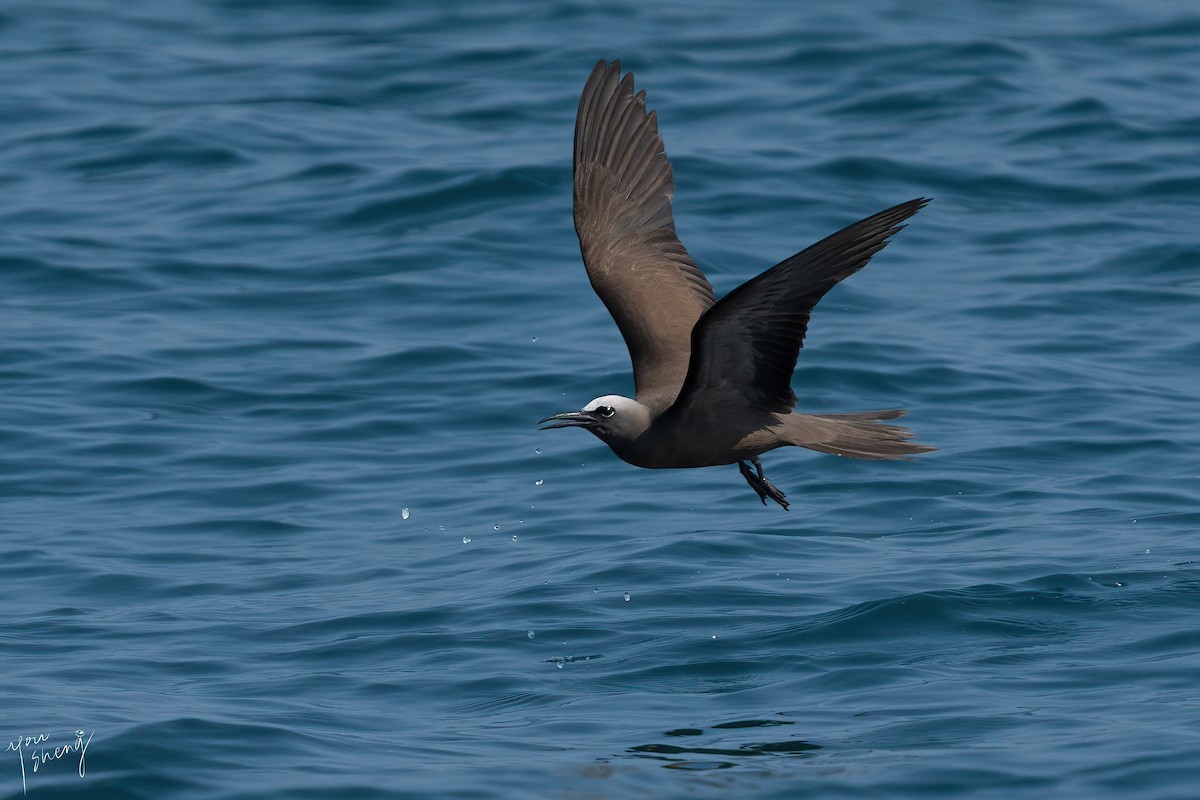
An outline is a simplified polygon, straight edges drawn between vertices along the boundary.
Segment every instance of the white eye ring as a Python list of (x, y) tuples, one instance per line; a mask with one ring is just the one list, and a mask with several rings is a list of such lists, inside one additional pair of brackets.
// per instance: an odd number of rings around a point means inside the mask
[(614, 407), (609, 406), (600, 406), (597, 410), (601, 417), (605, 418), (609, 418), (615, 415), (615, 411)]

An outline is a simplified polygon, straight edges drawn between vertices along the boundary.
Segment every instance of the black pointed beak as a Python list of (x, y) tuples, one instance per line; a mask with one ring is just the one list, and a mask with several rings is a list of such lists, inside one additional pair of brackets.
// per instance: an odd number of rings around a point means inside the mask
[[(574, 411), (553, 415), (542, 420), (537, 424), (545, 426), (538, 430), (547, 430), (556, 428), (575, 427), (591, 428), (598, 424), (599, 420), (589, 413), (580, 411)], [(548, 425), (544, 423), (553, 423)]]

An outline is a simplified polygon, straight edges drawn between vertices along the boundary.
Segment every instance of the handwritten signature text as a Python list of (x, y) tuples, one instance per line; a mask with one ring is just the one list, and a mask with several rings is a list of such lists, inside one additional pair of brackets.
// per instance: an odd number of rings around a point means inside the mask
[(32, 766), (32, 772), (36, 773), (50, 762), (78, 754), (78, 775), (83, 778), (86, 774), (86, 754), (87, 748), (95, 731), (88, 733), (78, 728), (74, 732), (75, 740), (55, 746), (50, 744), (50, 734), (43, 733), (32, 736), (21, 736), (9, 742), (7, 750), (17, 753), (20, 760), (23, 794), (27, 794), (26, 754)]

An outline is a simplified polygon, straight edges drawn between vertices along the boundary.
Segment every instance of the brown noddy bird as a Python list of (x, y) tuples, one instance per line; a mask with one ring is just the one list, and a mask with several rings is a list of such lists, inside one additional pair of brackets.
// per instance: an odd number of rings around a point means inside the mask
[(672, 214), (673, 174), (658, 130), (656, 112), (646, 112), (644, 91), (635, 93), (632, 72), (621, 76), (620, 62), (599, 61), (591, 73), (579, 102), (574, 143), (574, 220), (589, 280), (622, 332), (632, 360), (636, 397), (608, 395), (591, 400), (582, 410), (553, 415), (541, 421), (543, 428), (578, 427), (590, 430), (626, 462), (643, 468), (686, 468), (735, 464), (765, 505), (768, 497), (788, 509), (785, 494), (766, 480), (759, 455), (782, 446), (796, 446), (856, 459), (893, 460), (936, 449), (908, 441), (913, 434), (904, 427), (882, 424), (905, 413), (899, 409), (820, 415), (793, 412), (797, 399), (789, 384), (813, 307), (837, 283), (865, 266), (928, 200), (920, 197), (870, 216), (790, 257), (716, 301), (710, 284), (677, 237)]

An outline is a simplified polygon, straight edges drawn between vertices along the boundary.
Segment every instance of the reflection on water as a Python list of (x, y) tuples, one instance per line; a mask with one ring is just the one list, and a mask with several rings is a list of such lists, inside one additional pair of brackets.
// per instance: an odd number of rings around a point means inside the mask
[(664, 764), (667, 768), (692, 770), (725, 769), (736, 766), (737, 762), (690, 759), (689, 755), (711, 755), (741, 758), (774, 755), (805, 756), (822, 749), (820, 745), (797, 739), (768, 742), (757, 741), (737, 743), (737, 735), (726, 733), (730, 731), (756, 730), (762, 728), (796, 724), (785, 720), (756, 720), (734, 721), (712, 725), (709, 730), (718, 733), (710, 734), (699, 728), (679, 728), (665, 731), (664, 736), (707, 738), (708, 744), (701, 745), (699, 741), (693, 746), (658, 743), (641, 745), (629, 748), (629, 752), (645, 758), (652, 758), (668, 762)]

